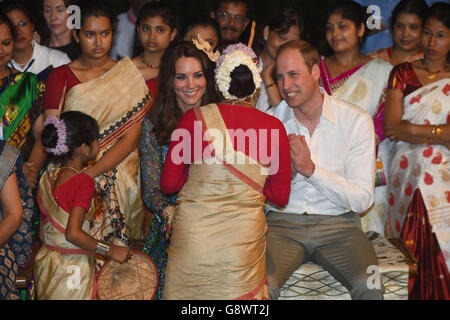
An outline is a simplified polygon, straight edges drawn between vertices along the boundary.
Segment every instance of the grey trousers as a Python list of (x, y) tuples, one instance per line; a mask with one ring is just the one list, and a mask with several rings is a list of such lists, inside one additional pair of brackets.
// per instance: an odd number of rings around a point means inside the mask
[(269, 299), (278, 299), (281, 288), (291, 275), (295, 271), (304, 263), (310, 260), (324, 268), (338, 281), (349, 290), (352, 299), (371, 300), (383, 300), (383, 286), (378, 289), (369, 289), (368, 280), (372, 273), (368, 272), (368, 266), (377, 265), (377, 259), (373, 246), (361, 229), (360, 218), (358, 214), (351, 212), (336, 216), (283, 213), (270, 211), (266, 217), (268, 226), (267, 243), (267, 276), (269, 287)]

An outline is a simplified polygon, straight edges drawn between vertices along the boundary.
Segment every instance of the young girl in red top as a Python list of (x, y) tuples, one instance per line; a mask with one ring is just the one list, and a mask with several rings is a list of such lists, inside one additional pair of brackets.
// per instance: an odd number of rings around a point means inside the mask
[(60, 166), (50, 165), (40, 181), (38, 191), (38, 199), (41, 215), (40, 238), (42, 242), (42, 246), (36, 255), (34, 269), (38, 299), (48, 300), (52, 299), (65, 300), (72, 299), (77, 300), (94, 298), (96, 293), (94, 270), (94, 254), (99, 254), (122, 263), (132, 256), (129, 248), (103, 243), (93, 238), (89, 231), (90, 223), (94, 218), (93, 204), (92, 200), (95, 188), (95, 183), (92, 177), (83, 172), (89, 161), (94, 160), (99, 149), (98, 137), (99, 131), (97, 122), (91, 117), (81, 112), (75, 111), (62, 113), (60, 118), (50, 117), (46, 120), (42, 134), (42, 143), (46, 151), (59, 162)]

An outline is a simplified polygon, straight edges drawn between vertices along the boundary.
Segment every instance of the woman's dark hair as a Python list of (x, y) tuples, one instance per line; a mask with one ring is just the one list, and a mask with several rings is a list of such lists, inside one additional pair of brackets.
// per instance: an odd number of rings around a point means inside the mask
[(177, 29), (177, 19), (175, 10), (171, 7), (167, 5), (160, 2), (151, 2), (144, 5), (140, 10), (138, 14), (136, 22), (135, 31), (133, 54), (134, 56), (138, 56), (143, 52), (143, 48), (140, 43), (137, 32), (142, 22), (151, 17), (160, 16), (163, 22), (169, 26), (171, 30)]
[(365, 41), (367, 35), (367, 31), (366, 22), (370, 16), (367, 12), (366, 7), (365, 7), (354, 1), (340, 1), (333, 6), (329, 11), (327, 15), (327, 22), (331, 15), (336, 14), (341, 15), (343, 19), (352, 21), (355, 24), (357, 31), (360, 27), (363, 23), (365, 30), (361, 40), (360, 45)]
[[(82, 28), (84, 24), (89, 17), (106, 17), (110, 22), (112, 28), (113, 34), (116, 27), (116, 18), (113, 12), (110, 7), (104, 4), (104, 2), (95, 1), (90, 1), (85, 1), (80, 4), (81, 15), (80, 20), (80, 27)], [(76, 29), (77, 34), (79, 34), (80, 29)]]
[(12, 23), (5, 13), (1, 10), (0, 11), (0, 24), (6, 24), (8, 27), (13, 38), (14, 40), (16, 37), (16, 30)]
[(219, 44), (221, 39), (220, 32), (220, 27), (217, 21), (214, 19), (208, 16), (200, 16), (189, 19), (185, 24), (184, 23), (183, 31), (179, 38), (184, 39), (185, 35), (194, 28), (198, 26), (205, 27), (212, 27), (216, 33), (218, 38), (218, 42)]
[(397, 19), (399, 15), (403, 13), (406, 14), (413, 14), (417, 16), (421, 21), (423, 27), (429, 7), (424, 0), (401, 0), (395, 7), (392, 13), (390, 20), (390, 24), (391, 30), (393, 29)]
[(231, 79), (230, 84), (228, 91), (230, 94), (242, 99), (252, 95), (256, 87), (253, 79), (253, 75), (250, 69), (245, 65), (241, 64), (234, 69), (230, 74)]
[(1, 3), (0, 8), (5, 14), (7, 14), (12, 11), (15, 10), (19, 10), (23, 12), (24, 14), (33, 25), (36, 25), (36, 18), (32, 13), (29, 8), (23, 1), (19, 0), (9, 0)]
[(150, 17), (160, 16), (163, 22), (169, 26), (172, 30), (177, 28), (177, 22), (175, 10), (166, 4), (159, 2), (151, 2), (146, 4), (141, 8), (137, 17), (136, 24), (137, 29), (143, 21)]
[(174, 90), (175, 66), (176, 62), (181, 58), (186, 57), (191, 57), (196, 59), (201, 63), (203, 74), (206, 80), (206, 89), (201, 100), (201, 106), (218, 101), (218, 96), (215, 89), (214, 72), (214, 65), (205, 53), (197, 49), (191, 41), (180, 41), (169, 45), (165, 51), (161, 59), (161, 65), (159, 74), (157, 94), (150, 116), (155, 126), (156, 137), (161, 145), (167, 145), (170, 141), (171, 135), (183, 114), (183, 112), (178, 105), (176, 95)]
[(441, 2), (435, 2), (430, 8), (427, 15), (427, 20), (432, 17), (436, 18), (441, 22), (448, 28), (450, 29), (450, 5), (449, 3)]
[(304, 28), (304, 22), (303, 18), (298, 10), (290, 7), (291, 8), (283, 8), (275, 11), (271, 16), (266, 24), (270, 30), (277, 33), (281, 35), (285, 34), (289, 31), (292, 26), (297, 26), (300, 32), (300, 39), (297, 40), (302, 39), (301, 35), (303, 34)]
[(281, 36), (289, 32), (292, 26), (297, 26), (299, 31), (299, 35), (300, 39), (304, 40), (308, 37), (308, 33), (306, 29), (307, 26), (304, 19), (300, 13), (299, 9), (292, 7), (286, 7), (282, 8), (276, 9), (272, 12), (268, 14), (270, 15), (265, 19), (265, 23), (256, 34), (255, 41), (252, 48), (260, 55), (264, 51), (266, 44), (266, 39), (264, 39), (264, 30), (267, 25), (270, 32), (274, 32)]
[[(71, 158), (75, 149), (84, 143), (88, 145), (99, 138), (99, 128), (95, 119), (84, 113), (76, 111), (70, 111), (61, 113), (60, 120), (64, 121), (66, 128), (66, 135), (67, 135), (65, 143), (68, 146), (69, 152), (60, 156), (60, 160)], [(42, 132), (41, 138), (43, 146), (46, 148), (53, 148), (57, 145), (58, 139), (57, 130), (55, 126), (50, 123), (45, 126)]]

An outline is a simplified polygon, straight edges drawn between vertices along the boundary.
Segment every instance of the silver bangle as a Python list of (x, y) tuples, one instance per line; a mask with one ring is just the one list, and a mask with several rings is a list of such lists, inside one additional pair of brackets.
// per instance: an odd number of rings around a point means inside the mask
[(95, 250), (95, 252), (99, 254), (104, 256), (108, 254), (110, 250), (110, 246), (100, 241), (98, 241), (97, 246)]

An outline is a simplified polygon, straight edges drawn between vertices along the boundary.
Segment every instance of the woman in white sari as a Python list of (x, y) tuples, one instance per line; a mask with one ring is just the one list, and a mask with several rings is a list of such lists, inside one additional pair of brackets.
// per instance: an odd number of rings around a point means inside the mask
[(365, 8), (353, 1), (340, 2), (332, 8), (328, 15), (326, 30), (326, 40), (335, 54), (321, 60), (321, 85), (328, 94), (353, 103), (369, 113), (374, 120), (377, 143), (377, 174), (375, 194), (375, 205), (361, 217), (363, 231), (375, 231), (383, 234), (387, 207), (386, 196), (386, 180), (384, 168), (388, 168), (388, 151), (384, 143), (380, 144), (384, 139), (383, 130), (383, 122), (384, 92), (392, 66), (386, 61), (379, 59), (373, 59), (361, 53), (360, 48), (363, 42), (366, 30), (365, 23), (367, 16)]
[(448, 61), (450, 46), (450, 5), (446, 3), (437, 3), (431, 7), (429, 18), (425, 22), (421, 43), (424, 50), (424, 59), (411, 63), (404, 63), (395, 67), (390, 75), (385, 114), (385, 134), (395, 141), (392, 151), (389, 192), (389, 209), (386, 233), (390, 236), (401, 237), (410, 251), (419, 263), (419, 276), (410, 279), (409, 299), (450, 299), (450, 195), (450, 75)]

